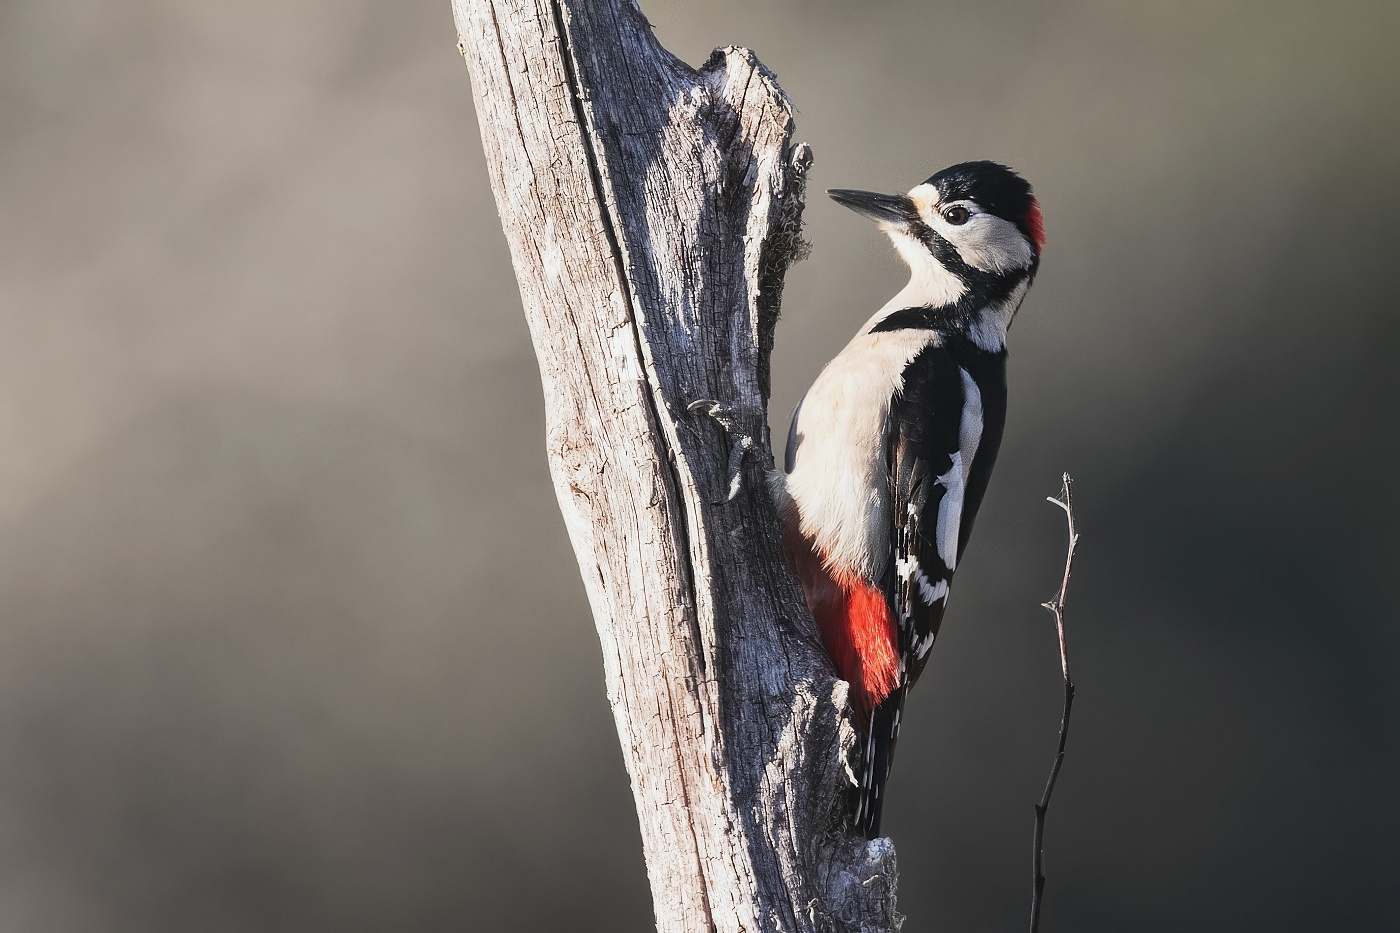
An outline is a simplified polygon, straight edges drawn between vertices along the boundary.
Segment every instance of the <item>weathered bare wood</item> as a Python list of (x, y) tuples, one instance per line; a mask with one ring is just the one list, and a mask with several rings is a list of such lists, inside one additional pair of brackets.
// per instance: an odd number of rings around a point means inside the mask
[[(856, 741), (845, 715), (845, 691), (820, 649), (798, 588), (779, 557), (778, 524), (761, 475), (770, 458), (766, 422), (769, 356), (784, 273), (797, 245), (807, 149), (792, 144), (792, 108), (772, 75), (746, 49), (721, 49), (697, 72), (662, 49), (632, 0), (453, 0), (461, 47), (469, 66), (493, 186), (540, 364), (547, 403), (547, 446), (556, 491), (578, 558), (602, 644), (607, 687), (637, 804), (659, 931), (885, 931), (895, 929), (893, 847), (850, 836), (837, 820), (844, 783), (843, 755)], [(724, 503), (731, 441), (713, 421), (686, 409), (696, 399), (717, 399), (758, 446), (744, 461), (741, 493)]]

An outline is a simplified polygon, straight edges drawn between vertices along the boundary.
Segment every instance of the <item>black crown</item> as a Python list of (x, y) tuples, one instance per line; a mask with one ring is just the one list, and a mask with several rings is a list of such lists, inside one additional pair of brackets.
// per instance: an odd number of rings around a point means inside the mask
[(971, 200), (988, 212), (1019, 225), (1025, 222), (1034, 202), (1031, 185), (1005, 165), (990, 161), (972, 161), (950, 166), (930, 177), (925, 183), (939, 189), (942, 201)]

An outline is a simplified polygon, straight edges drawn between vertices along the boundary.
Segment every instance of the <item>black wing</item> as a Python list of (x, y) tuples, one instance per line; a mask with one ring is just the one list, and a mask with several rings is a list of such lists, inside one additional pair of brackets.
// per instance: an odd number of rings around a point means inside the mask
[(1005, 355), (940, 344), (922, 350), (905, 371), (902, 392), (892, 407), (887, 451), (891, 489), (892, 553), (886, 588), (899, 630), (902, 673), (899, 687), (874, 711), (866, 743), (856, 823), (869, 839), (878, 834), (884, 787), (892, 763), (905, 697), (922, 672), (941, 624), (954, 571), (966, 543), (1000, 444), (1005, 408)]
[(955, 542), (960, 536), (965, 500), (964, 461), (964, 421), (972, 421), (980, 442), (980, 396), (969, 413), (967, 385), (962, 369), (942, 345), (927, 348), (911, 362), (905, 374), (903, 395), (893, 407), (889, 445), (892, 533), (891, 603), (899, 626), (904, 684), (916, 683), (939, 631), (957, 558)]

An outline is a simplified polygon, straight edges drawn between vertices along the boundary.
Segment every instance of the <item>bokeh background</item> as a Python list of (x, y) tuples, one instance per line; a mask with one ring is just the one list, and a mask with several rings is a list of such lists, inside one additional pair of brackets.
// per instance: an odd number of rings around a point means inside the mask
[[(541, 391), (493, 204), (447, 0), (6, 0), (0, 22), (0, 930), (27, 933), (189, 931), (610, 931), (647, 929), (650, 907), (635, 816), (605, 699), (597, 641), (544, 465)], [(1054, 746), (1060, 704), (1056, 648), (1041, 602), (1053, 591), (1063, 548), (1061, 515), (1043, 501), (1065, 469), (1076, 476), (1083, 539), (1068, 622), (1080, 703), (1049, 828), (1045, 930), (1400, 930), (1400, 609), (1397, 251), (1400, 247), (1400, 4), (1341, 2), (645, 0), (661, 40), (692, 64), (728, 42), (752, 45), (799, 105), (799, 136), (815, 146), (814, 185), (904, 190), (949, 162), (990, 156), (1018, 167), (1037, 185), (1050, 235), (1042, 273), (1012, 332), (1012, 409), (1000, 464), (931, 667), (912, 699), (886, 823), (898, 844), (907, 930), (993, 931), (1021, 928), (1028, 911), (1031, 817)], [(775, 362), (775, 429), (822, 364), (902, 281), (895, 257), (865, 222), (816, 195), (807, 212), (814, 257), (791, 272)]]

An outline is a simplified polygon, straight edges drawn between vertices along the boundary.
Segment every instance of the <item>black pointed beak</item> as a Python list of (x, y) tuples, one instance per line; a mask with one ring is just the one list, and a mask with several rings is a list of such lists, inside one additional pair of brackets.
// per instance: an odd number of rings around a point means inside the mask
[(870, 219), (899, 228), (905, 228), (918, 219), (917, 211), (912, 201), (903, 195), (890, 195), (858, 190), (842, 189), (828, 189), (827, 194), (835, 201)]

